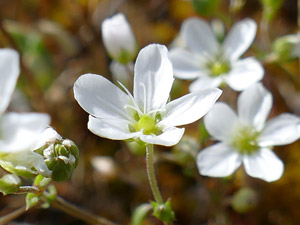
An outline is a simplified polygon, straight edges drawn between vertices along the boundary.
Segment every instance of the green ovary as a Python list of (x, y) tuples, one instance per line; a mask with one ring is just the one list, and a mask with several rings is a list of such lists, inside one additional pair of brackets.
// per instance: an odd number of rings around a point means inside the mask
[(136, 131), (144, 130), (143, 131), (143, 133), (147, 135), (152, 134), (153, 134), (157, 133), (156, 120), (146, 115), (142, 115), (144, 116), (141, 116), (135, 126)]
[(228, 73), (230, 70), (230, 65), (228, 63), (222, 62), (217, 62), (219, 61), (215, 62), (210, 65), (211, 75), (215, 77), (225, 73)]
[(247, 154), (249, 155), (254, 153), (258, 151), (259, 149), (258, 142), (258, 138), (260, 134), (260, 133), (254, 130), (253, 128), (249, 127), (243, 127), (239, 129), (236, 135), (234, 137), (232, 144), (232, 146), (242, 154)]

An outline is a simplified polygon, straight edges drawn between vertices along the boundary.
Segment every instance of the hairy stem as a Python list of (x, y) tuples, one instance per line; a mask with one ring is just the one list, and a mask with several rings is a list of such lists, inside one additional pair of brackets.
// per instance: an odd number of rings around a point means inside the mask
[(162, 204), (163, 202), (163, 200), (158, 187), (155, 175), (153, 158), (153, 154), (154, 154), (153, 150), (153, 146), (152, 144), (148, 144), (146, 147), (146, 158), (147, 170), (148, 178), (153, 195), (156, 202)]

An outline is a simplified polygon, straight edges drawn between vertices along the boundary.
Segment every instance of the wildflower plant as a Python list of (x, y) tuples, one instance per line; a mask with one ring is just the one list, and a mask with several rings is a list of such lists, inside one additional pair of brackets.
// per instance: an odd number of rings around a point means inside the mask
[[(274, 147), (291, 144), (300, 138), (299, 93), (298, 58), (300, 54), (299, 34), (283, 34), (285, 30), (291, 30), (293, 25), (275, 15), (287, 1), (260, 0), (250, 4), (261, 4), (262, 7), (250, 7), (256, 18), (247, 18), (249, 1), (190, 0), (186, 1), (158, 1), (153, 4), (146, 1), (91, 1), (70, 1), (66, 4), (53, 3), (49, 4), (27, 4), (26, 10), (39, 9), (40, 5), (44, 7), (40, 13), (28, 17), (21, 11), (25, 3), (15, 1), (6, 3), (0, 9), (13, 4), (12, 10), (6, 10), (0, 22), (0, 44), (12, 46), (18, 50), (0, 49), (0, 164), (1, 170), (0, 191), (3, 195), (24, 194), (26, 206), (0, 218), (0, 224), (6, 224), (32, 207), (55, 207), (88, 224), (117, 225), (111, 221), (88, 212), (67, 202), (58, 195), (59, 190), (67, 190), (68, 198), (95, 207), (93, 210), (107, 215), (120, 224), (157, 224), (159, 219), (164, 225), (181, 224), (219, 223), (250, 222), (247, 215), (239, 218), (239, 214), (245, 214), (254, 209), (268, 210), (269, 205), (273, 207), (263, 223), (274, 223), (274, 219), (280, 218), (282, 223), (295, 224), (288, 216), (290, 210), (281, 211), (282, 205), (279, 198), (268, 198), (279, 191), (294, 190), (294, 195), (287, 194), (293, 200), (298, 198), (297, 188), (287, 189), (300, 183), (298, 163), (297, 143), (286, 147), (286, 155), (278, 157), (273, 151)], [(22, 95), (33, 109), (50, 113), (26, 113), (14, 112), (15, 100), (13, 94), (21, 69), (23, 73), (18, 84)], [(88, 115), (87, 130), (100, 137), (125, 142), (120, 145), (102, 145), (102, 141), (95, 141), (82, 132), (82, 114), (73, 112), (78, 104)], [(62, 136), (51, 126), (49, 115), (53, 115), (54, 125), (66, 132), (73, 133), (86, 153), (79, 157), (79, 151), (74, 142)], [(140, 163), (146, 166), (147, 176), (154, 200), (145, 203), (144, 178), (140, 172)], [(155, 172), (155, 162), (160, 162), (164, 193), (176, 193), (165, 198), (161, 195)], [(77, 176), (70, 180), (72, 173), (79, 164), (80, 160), (84, 161)], [(101, 76), (92, 71), (110, 71), (111, 76)], [(135, 19), (136, 30), (132, 28), (126, 17)], [(272, 94), (262, 83), (274, 90), (274, 110)], [(252, 223), (261, 224), (260, 220), (251, 216)], [(203, 176), (222, 177), (226, 179), (207, 179)], [(272, 199), (276, 204), (265, 204), (265, 199)], [(277, 183), (270, 183), (278, 180), (283, 176), (284, 166), (287, 174)], [(270, 32), (273, 24), (281, 24), (289, 26), (278, 26)], [(64, 98), (73, 92), (75, 100)], [(178, 83), (175, 78), (192, 81)], [(184, 21), (176, 34), (177, 23)], [(26, 19), (26, 27), (17, 19)], [(67, 182), (59, 185), (59, 189), (55, 188), (56, 182)], [(283, 109), (289, 112), (276, 116)], [(169, 51), (166, 46), (151, 42), (168, 44)], [(219, 88), (225, 87), (223, 96)], [(140, 162), (130, 153), (138, 155)], [(138, 41), (145, 47), (140, 50)], [(257, 178), (267, 182), (261, 182), (250, 177)], [(12, 21), (5, 20), (7, 14)], [(62, 121), (71, 126), (66, 128)], [(46, 17), (38, 18), (46, 12)], [(249, 53), (243, 56), (251, 46)], [(151, 212), (154, 217), (147, 217)], [(232, 176), (240, 168), (239, 172)]]
[(219, 43), (214, 33), (208, 23), (198, 18), (189, 18), (183, 22), (180, 32), (180, 36), (185, 43), (185, 47), (176, 47), (170, 51), (170, 55), (174, 68), (174, 74), (176, 78), (189, 80), (196, 79), (192, 83), (189, 88), (192, 92), (206, 88), (217, 87), (224, 83), (227, 84), (236, 91), (241, 91), (248, 87), (252, 84), (262, 79), (264, 71), (260, 63), (254, 57), (248, 57), (244, 59), (239, 59), (242, 54), (247, 50), (255, 38), (256, 30), (256, 23), (251, 19), (245, 19), (236, 23), (232, 28), (222, 43)]
[(126, 89), (122, 90), (117, 87), (105, 78), (101, 76), (93, 74), (85, 74), (78, 78), (74, 85), (74, 94), (75, 98), (81, 107), (90, 114), (88, 125), (88, 129), (98, 136), (116, 140), (134, 140), (145, 144), (147, 151), (147, 165), (149, 180), (157, 205), (163, 204), (162, 198), (159, 192), (154, 174), (153, 161), (153, 144), (168, 146), (172, 146), (178, 143), (184, 132), (184, 128), (176, 128), (179, 126), (191, 123), (201, 118), (213, 105), (222, 92), (217, 88), (209, 89), (188, 94), (178, 99), (168, 102), (171, 89), (174, 80), (173, 75), (172, 65), (168, 55), (168, 51), (166, 47), (158, 44), (153, 44), (147, 46), (140, 51), (137, 57), (134, 70), (134, 87), (132, 96)]

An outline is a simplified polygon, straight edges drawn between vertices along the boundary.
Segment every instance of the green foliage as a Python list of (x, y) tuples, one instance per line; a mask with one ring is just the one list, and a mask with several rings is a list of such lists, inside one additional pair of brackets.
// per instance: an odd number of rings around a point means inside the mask
[(210, 15), (214, 13), (217, 8), (219, 4), (219, 0), (192, 0), (192, 3), (195, 10), (198, 14), (203, 15)]
[(272, 21), (276, 15), (276, 14), (280, 8), (281, 8), (284, 2), (284, 0), (261, 0), (261, 2), (263, 5), (263, 17), (268, 21)]
[(39, 202), (41, 198), (41, 194), (29, 193), (26, 196), (26, 210), (27, 210), (34, 206)]
[(143, 221), (152, 208), (152, 205), (148, 203), (144, 203), (146, 204), (143, 204), (137, 207), (134, 212), (132, 216), (132, 220), (131, 225), (142, 225)]
[(6, 174), (8, 175), (4, 175), (0, 180), (0, 190), (3, 194), (4, 195), (12, 194), (17, 192), (18, 191), (21, 184), (21, 180), (20, 179), (17, 175), (13, 174)]
[(152, 202), (153, 211), (153, 215), (159, 219), (164, 222), (170, 222), (174, 221), (175, 217), (175, 214), (171, 207), (171, 203), (170, 200), (167, 200), (167, 202), (163, 203)]

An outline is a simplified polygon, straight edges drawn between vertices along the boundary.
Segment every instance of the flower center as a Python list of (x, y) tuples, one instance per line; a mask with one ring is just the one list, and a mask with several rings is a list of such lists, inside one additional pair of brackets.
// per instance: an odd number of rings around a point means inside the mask
[(259, 149), (258, 142), (258, 138), (260, 134), (260, 132), (258, 132), (254, 129), (251, 127), (242, 127), (237, 130), (236, 134), (233, 139), (232, 146), (242, 154), (247, 154), (249, 155), (254, 153), (258, 151)]
[(210, 65), (210, 71), (212, 76), (215, 77), (216, 77), (222, 74), (227, 73), (230, 71), (230, 65), (228, 63), (224, 62), (217, 61), (211, 64)]

